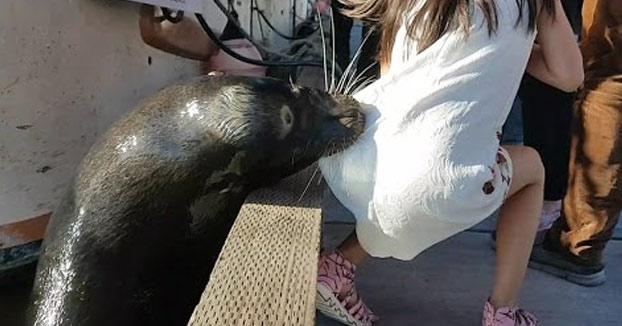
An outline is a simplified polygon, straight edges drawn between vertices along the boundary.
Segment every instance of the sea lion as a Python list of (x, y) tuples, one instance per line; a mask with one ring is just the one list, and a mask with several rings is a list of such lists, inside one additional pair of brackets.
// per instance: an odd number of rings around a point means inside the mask
[(28, 325), (44, 326), (155, 325), (185, 325), (207, 282), (212, 268), (237, 214), (249, 191), (278, 181), (306, 167), (320, 158), (353, 142), (363, 130), (364, 117), (357, 102), (349, 96), (328, 94), (311, 88), (297, 87), (278, 79), (234, 76), (205, 76), (186, 83), (168, 87), (141, 103), (113, 125), (91, 149), (80, 165), (64, 199), (54, 214), (47, 229), (36, 274)]

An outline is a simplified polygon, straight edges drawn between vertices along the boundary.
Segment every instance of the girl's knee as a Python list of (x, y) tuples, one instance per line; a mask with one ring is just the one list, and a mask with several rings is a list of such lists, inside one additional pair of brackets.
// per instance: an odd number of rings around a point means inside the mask
[(545, 169), (543, 163), (539, 154), (535, 149), (531, 147), (523, 146), (523, 151), (522, 155), (524, 156), (525, 165), (529, 171), (528, 175), (532, 178), (533, 183), (544, 183), (545, 177)]
[(506, 148), (510, 153), (514, 166), (514, 177), (522, 180), (521, 184), (527, 185), (530, 184), (537, 184), (539, 183), (544, 184), (545, 170), (539, 154), (535, 149), (525, 146), (507, 146)]

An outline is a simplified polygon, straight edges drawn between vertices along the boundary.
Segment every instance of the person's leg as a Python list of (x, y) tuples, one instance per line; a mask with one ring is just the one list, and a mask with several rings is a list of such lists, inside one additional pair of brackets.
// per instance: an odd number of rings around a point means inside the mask
[(575, 117), (571, 149), (569, 189), (564, 199), (563, 215), (553, 226), (548, 233), (543, 247), (535, 249), (531, 259), (531, 266), (581, 285), (588, 286), (602, 285), (606, 280), (602, 258), (603, 251), (612, 234), (622, 209), (622, 94), (622, 84), (615, 81), (601, 81), (586, 82), (586, 88), (596, 88), (591, 91), (583, 91), (575, 107)]
[[(570, 127), (572, 116), (572, 109), (575, 93), (568, 93), (541, 82), (525, 73), (519, 92), (524, 102), (523, 115), (525, 135), (524, 145), (534, 148), (539, 153), (545, 168), (546, 178), (544, 188), (544, 202), (535, 243), (540, 244), (543, 240), (546, 232), (559, 217), (561, 213), (561, 202), (567, 190), (569, 153), (570, 149)], [(578, 40), (581, 33), (582, 16), (581, 11), (583, 0), (569, 0), (563, 2), (564, 11)]]
[[(521, 95), (525, 100), (526, 104), (523, 110), (525, 134), (525, 145), (532, 147), (539, 152), (545, 169), (546, 176), (544, 194), (544, 202), (536, 239), (537, 244), (541, 243), (547, 230), (560, 215), (561, 209), (561, 201), (567, 190), (569, 152), (570, 148), (570, 125), (572, 117), (572, 107), (575, 93), (567, 93), (541, 82), (526, 74), (521, 87)], [(581, 11), (583, 0), (569, 0), (561, 2), (565, 13), (578, 40), (581, 33), (582, 16)]]
[(369, 254), (362, 248), (358, 241), (357, 236), (355, 230), (336, 248), (347, 260), (351, 262), (355, 265), (361, 264), (365, 259), (369, 258)]
[[(506, 146), (513, 145), (522, 146), (524, 142), (523, 119), (522, 106), (522, 102), (517, 95), (515, 98), (509, 114), (502, 128), (502, 132), (501, 145)], [(492, 243), (492, 247), (496, 249), (496, 231), (491, 232)]]
[(346, 68), (350, 61), (350, 35), (353, 23), (352, 19), (342, 14), (340, 11), (346, 7), (339, 1), (331, 1), (331, 5), (333, 14), (335, 32), (335, 54), (337, 63), (342, 70)]
[(357, 239), (355, 232), (352, 232), (335, 250), (321, 253), (318, 268), (318, 273), (316, 299), (316, 307), (321, 313), (342, 323), (353, 326), (368, 326), (378, 319), (362, 300), (357, 291), (354, 283), (356, 266), (365, 260), (369, 256), (360, 245)]
[(512, 181), (508, 197), (501, 208), (497, 225), (497, 242), (495, 278), (493, 288), (489, 299), (484, 308), (482, 322), (483, 326), (496, 326), (537, 325), (537, 319), (529, 313), (516, 307), (516, 303), (526, 271), (532, 246), (534, 241), (543, 200), (544, 174), (544, 169), (536, 151), (530, 148), (522, 146), (505, 146), (513, 165)]
[(497, 225), (497, 265), (494, 285), (490, 299), (490, 303), (496, 308), (514, 306), (525, 274), (531, 249), (534, 239), (541, 207), (544, 179), (544, 171), (539, 156), (536, 151), (530, 148), (521, 146), (505, 146), (513, 163), (513, 178), (508, 198), (502, 206), (500, 212)]
[[(588, 93), (587, 97), (579, 107), (578, 120), (583, 122), (578, 126), (576, 137), (573, 141), (573, 173), (570, 179), (572, 187), (565, 200), (564, 209), (566, 227), (561, 228), (561, 242), (572, 254), (591, 264), (602, 264), (602, 254), (606, 244), (610, 239), (622, 208), (622, 85), (615, 85), (610, 92), (604, 90), (608, 83), (604, 83), (599, 86), (599, 92)], [(611, 95), (604, 98), (603, 93)]]
[(538, 230), (540, 235), (536, 243), (540, 243), (546, 231), (560, 215), (562, 199), (566, 193), (568, 177), (568, 166), (570, 143), (570, 133), (574, 93), (568, 93), (546, 84), (527, 74), (523, 78), (519, 94), (523, 103), (524, 139), (524, 144), (535, 149), (539, 153), (545, 168), (546, 178), (544, 188), (544, 201)]

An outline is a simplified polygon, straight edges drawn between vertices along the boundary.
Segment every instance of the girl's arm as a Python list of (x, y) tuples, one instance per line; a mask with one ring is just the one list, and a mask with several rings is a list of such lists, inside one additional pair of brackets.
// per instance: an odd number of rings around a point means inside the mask
[(581, 53), (574, 34), (570, 25), (566, 17), (560, 0), (554, 0), (555, 4), (555, 14), (552, 15), (545, 10), (541, 11), (537, 19), (537, 33), (536, 40), (526, 70), (531, 75), (545, 83), (567, 92), (573, 92), (583, 83), (583, 66)]
[(155, 16), (155, 7), (151, 5), (141, 5), (140, 9), (139, 26), (142, 39), (146, 44), (163, 51), (190, 59), (205, 61), (219, 50), (217, 47), (205, 33), (197, 22), (185, 17), (179, 22), (175, 24), (162, 20)]

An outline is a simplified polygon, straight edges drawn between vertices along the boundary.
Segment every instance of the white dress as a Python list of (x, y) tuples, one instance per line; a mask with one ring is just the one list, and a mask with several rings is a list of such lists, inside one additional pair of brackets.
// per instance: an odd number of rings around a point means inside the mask
[(367, 120), (365, 133), (356, 143), (341, 153), (320, 160), (321, 171), (335, 196), (357, 218), (356, 231), (361, 245), (372, 256), (410, 260), (427, 248), (481, 221), (500, 207), (508, 191), (511, 174), (511, 163), (505, 151), (499, 149), (499, 132), (509, 112), (533, 46), (535, 33), (527, 30), (527, 4), (524, 9), (524, 21), (516, 27), (519, 10), (515, 0), (496, 0), (499, 26), (497, 32), (490, 37), (482, 11), (477, 7), (473, 8), (472, 23), (468, 39), (457, 32), (448, 33), (422, 52), (417, 54), (413, 41), (410, 56), (406, 57), (406, 30), (404, 25), (398, 32), (392, 54), (390, 69), (384, 76), (354, 96), (364, 105)]

